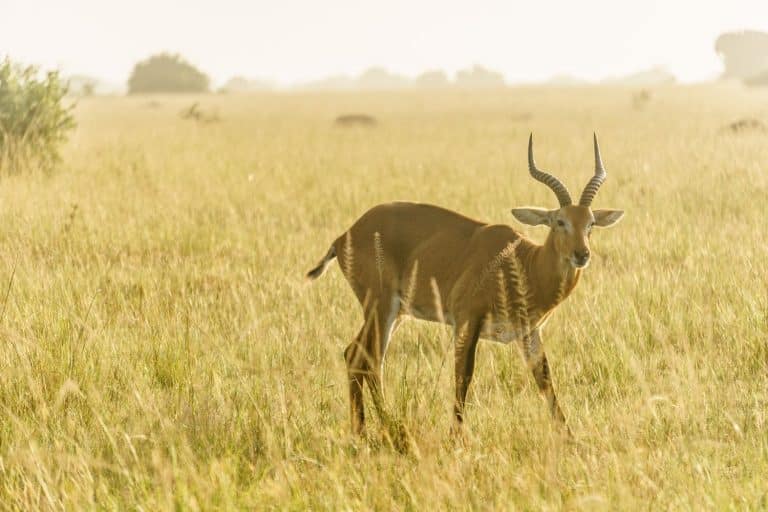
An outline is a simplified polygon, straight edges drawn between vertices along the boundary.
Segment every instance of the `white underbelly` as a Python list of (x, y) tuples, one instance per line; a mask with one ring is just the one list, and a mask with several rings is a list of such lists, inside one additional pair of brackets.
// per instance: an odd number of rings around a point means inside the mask
[(513, 342), (522, 340), (531, 333), (534, 329), (543, 327), (550, 315), (545, 315), (544, 317), (534, 318), (532, 322), (524, 325), (515, 322), (491, 320), (484, 322), (480, 335), (481, 339), (507, 344)]
[(527, 328), (518, 326), (511, 323), (504, 323), (488, 322), (483, 325), (483, 328), (480, 334), (480, 338), (487, 340), (506, 344), (523, 339), (530, 331), (530, 327)]

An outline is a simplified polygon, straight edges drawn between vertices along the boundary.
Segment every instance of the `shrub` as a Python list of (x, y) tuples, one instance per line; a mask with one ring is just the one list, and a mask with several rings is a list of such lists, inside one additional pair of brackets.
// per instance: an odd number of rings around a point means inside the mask
[(67, 85), (61, 80), (58, 72), (49, 72), (42, 76), (36, 66), (24, 66), (13, 63), (7, 58), (0, 62), (0, 174), (14, 174), (26, 170), (41, 169), (48, 172), (59, 159), (59, 146), (66, 141), (68, 133), (76, 126), (72, 113), (73, 105), (64, 105), (64, 98), (67, 93)]
[(136, 64), (129, 79), (128, 85), (129, 93), (133, 94), (140, 93), (169, 92), (208, 92), (209, 78), (195, 67), (184, 60), (181, 56), (163, 53), (156, 55)]

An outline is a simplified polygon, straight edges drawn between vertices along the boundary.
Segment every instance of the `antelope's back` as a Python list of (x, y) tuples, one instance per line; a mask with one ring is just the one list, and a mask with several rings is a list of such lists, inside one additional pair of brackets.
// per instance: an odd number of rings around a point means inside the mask
[(414, 309), (422, 309), (426, 319), (439, 314), (434, 306), (435, 302), (445, 302), (453, 287), (457, 277), (467, 265), (472, 253), (472, 243), (478, 232), (488, 225), (447, 209), (427, 204), (404, 202), (394, 202), (375, 206), (360, 217), (346, 233), (338, 238), (334, 245), (341, 268), (360, 296), (365, 289), (380, 290), (400, 295)]

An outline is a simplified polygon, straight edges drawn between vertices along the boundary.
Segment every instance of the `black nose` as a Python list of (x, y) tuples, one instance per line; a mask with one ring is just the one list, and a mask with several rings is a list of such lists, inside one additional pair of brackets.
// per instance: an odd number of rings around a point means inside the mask
[(591, 252), (587, 249), (586, 249), (582, 251), (574, 251), (574, 255), (578, 262), (585, 262), (589, 259), (590, 253)]

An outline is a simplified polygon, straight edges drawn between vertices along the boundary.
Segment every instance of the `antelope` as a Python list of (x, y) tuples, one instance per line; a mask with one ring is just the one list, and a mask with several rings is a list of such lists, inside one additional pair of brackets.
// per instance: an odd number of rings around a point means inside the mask
[(378, 123), (375, 117), (365, 114), (345, 114), (337, 117), (334, 122), (338, 126), (374, 126)]
[(503, 343), (518, 342), (540, 392), (545, 398), (554, 421), (569, 432), (564, 415), (557, 401), (541, 336), (542, 329), (556, 307), (570, 295), (590, 261), (589, 241), (593, 227), (608, 227), (617, 223), (625, 212), (613, 209), (592, 210), (590, 205), (606, 177), (596, 134), (594, 138), (595, 172), (583, 190), (578, 204), (574, 205), (567, 189), (559, 179), (537, 167), (533, 153), (532, 133), (528, 142), (528, 164), (530, 176), (553, 190), (560, 207), (553, 210), (530, 207), (515, 208), (510, 211), (519, 222), (531, 226), (546, 225), (549, 229), (545, 243), (539, 245), (527, 239), (508, 225), (484, 223), (437, 206), (410, 202), (394, 202), (375, 206), (360, 217), (349, 230), (335, 240), (324, 257), (307, 275), (308, 280), (318, 279), (335, 257), (362, 307), (364, 319), (358, 334), (344, 352), (348, 376), (352, 431), (360, 435), (365, 431), (363, 388), (367, 381), (377, 413), (382, 414), (383, 394), (382, 379), (384, 358), (393, 332), (404, 316), (451, 325), (454, 332), (454, 375), (455, 379), (454, 428), (460, 429), (464, 421), (466, 396), (474, 373), (476, 351), (479, 338)]

